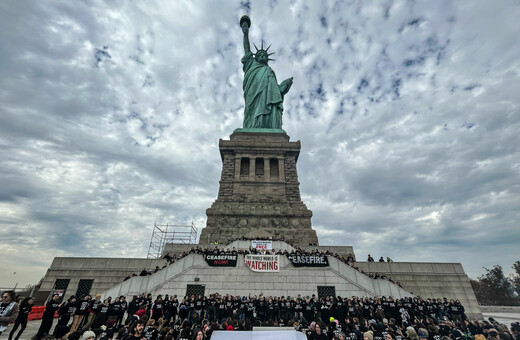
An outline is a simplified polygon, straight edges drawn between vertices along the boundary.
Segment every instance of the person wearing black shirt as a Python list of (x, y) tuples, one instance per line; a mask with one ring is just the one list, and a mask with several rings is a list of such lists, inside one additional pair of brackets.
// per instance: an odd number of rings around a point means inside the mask
[(156, 322), (152, 319), (148, 321), (146, 326), (143, 330), (142, 335), (144, 337), (148, 340), (156, 340), (158, 336), (159, 332), (157, 329), (157, 326), (154, 326)]
[(448, 310), (450, 315), (451, 315), (452, 319), (458, 323), (462, 323), (462, 315), (464, 311), (459, 301), (454, 302), (453, 298), (450, 302)]
[(179, 302), (177, 298), (177, 295), (174, 295), (171, 299), (171, 300), (168, 307), (169, 311), (169, 318), (173, 320), (175, 323), (178, 313)]
[(96, 329), (102, 327), (100, 326), (104, 325), (107, 318), (107, 316), (109, 308), (109, 304), (107, 299), (106, 298), (103, 302), (98, 305), (96, 309), (97, 309), (96, 316), (92, 324), (92, 329)]
[(58, 328), (67, 326), (70, 320), (71, 316), (73, 316), (76, 309), (77, 303), (76, 298), (74, 295), (70, 296), (68, 300), (61, 305), (58, 310), (58, 316), (59, 316), (57, 324), (55, 327), (53, 334), (54, 336), (57, 332)]
[(315, 331), (310, 334), (309, 340), (329, 340), (329, 338), (326, 332), (326, 326), (320, 323), (316, 323), (315, 327)]
[(260, 296), (260, 298), (256, 307), (257, 315), (258, 319), (262, 322), (267, 320), (267, 304), (265, 300), (264, 296)]
[(125, 325), (127, 322), (126, 320), (129, 320), (134, 314), (138, 309), (138, 303), (139, 299), (137, 295), (134, 295), (132, 299), (128, 304), (127, 312), (128, 312), (127, 318), (125, 321)]
[(272, 298), (268, 298), (270, 299), (267, 302), (267, 314), (268, 320), (272, 320), (275, 321), (274, 310), (274, 304)]
[(73, 332), (79, 329), (81, 325), (85, 318), (89, 313), (90, 304), (91, 296), (87, 294), (83, 297), (82, 301), (78, 302), (77, 303), (77, 307), (74, 313), (73, 323), (71, 327), (70, 332)]
[(226, 317), (232, 317), (233, 315), (233, 301), (231, 296), (227, 296), (225, 303), (226, 307)]
[(205, 306), (204, 296), (203, 298), (202, 295), (198, 295), (198, 296), (195, 302), (195, 310), (203, 319), (203, 315), (202, 311)]
[(329, 296), (328, 296), (322, 301), (321, 308), (321, 320), (325, 322), (328, 322), (330, 318), (331, 314), (330, 308), (331, 310), (332, 303)]
[(9, 335), (8, 339), (11, 340), (15, 332), (20, 325), (22, 327), (14, 339), (18, 340), (20, 336), (26, 328), (27, 323), (28, 315), (32, 309), (34, 302), (33, 297), (26, 297), (21, 303), (19, 309), (19, 313), (15, 321), (15, 323)]
[(191, 321), (191, 315), (195, 310), (195, 297), (196, 296), (192, 295), (187, 302), (188, 314), (187, 319), (188, 317), (188, 321)]
[(107, 315), (107, 321), (112, 320), (117, 320), (118, 316), (120, 312), (121, 308), (120, 298), (118, 297), (116, 297), (113, 303), (110, 303)]
[(53, 294), (52, 298), (47, 302), (45, 310), (42, 316), (41, 323), (38, 331), (36, 336), (36, 340), (40, 340), (44, 335), (48, 334), (51, 328), (52, 328), (53, 318), (56, 311), (61, 305), (58, 301), (60, 296), (57, 294)]
[(295, 314), (295, 302), (293, 298), (289, 298), (288, 296), (288, 299), (286, 303), (286, 311), (287, 317), (286, 321), (288, 322), (290, 320), (294, 320)]
[(142, 335), (144, 328), (144, 323), (142, 320), (138, 320), (133, 323), (130, 327), (129, 332), (130, 335), (125, 339), (127, 340), (136, 340), (147, 339)]
[(217, 304), (216, 303), (217, 309), (217, 321), (220, 322), (221, 322), (224, 317), (225, 319), (226, 313), (226, 309), (225, 311), (226, 305), (222, 298), (219, 298)]
[[(334, 305), (334, 311), (333, 315), (337, 320), (342, 321), (345, 319), (345, 309), (346, 311), (345, 301), (339, 296), (338, 296)], [(338, 331), (336, 334), (339, 333)]]
[(153, 305), (152, 312), (152, 318), (156, 321), (163, 316), (164, 312), (163, 300), (161, 295), (158, 295)]
[(312, 306), (311, 300), (307, 297), (302, 303), (302, 310), (303, 316), (307, 322), (308, 323), (312, 322), (314, 319), (313, 304)]
[(188, 308), (186, 300), (186, 298), (185, 297), (179, 305), (179, 317), (181, 321), (185, 320), (187, 318), (188, 314)]
[(100, 301), (101, 295), (102, 294), (96, 294), (95, 299), (91, 300), (90, 305), (88, 309), (88, 316), (84, 326), (83, 325), (82, 332), (84, 332), (90, 329), (102, 302)]
[[(126, 296), (120, 296), (120, 302), (121, 308), (118, 315), (117, 320), (117, 324), (119, 327), (122, 323), (123, 318), (128, 306), (128, 302), (126, 300)], [(99, 296), (100, 298), (100, 295)]]

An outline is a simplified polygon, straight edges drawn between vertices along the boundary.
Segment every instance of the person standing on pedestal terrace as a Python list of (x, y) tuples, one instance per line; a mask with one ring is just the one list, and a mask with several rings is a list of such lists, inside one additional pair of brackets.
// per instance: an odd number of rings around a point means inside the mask
[(16, 296), (14, 291), (6, 291), (1, 294), (0, 313), (0, 335), (6, 329), (10, 322), (14, 321), (17, 319), (19, 312), (19, 305), (15, 300)]
[(81, 329), (80, 327), (85, 318), (89, 313), (90, 304), (91, 296), (87, 294), (83, 298), (78, 304), (78, 307), (75, 312), (74, 315), (73, 319), (73, 323), (71, 327), (70, 332), (73, 332), (79, 329)]
[(59, 298), (59, 294), (53, 294), (52, 298), (47, 302), (45, 310), (42, 316), (41, 323), (38, 331), (36, 336), (36, 340), (40, 340), (44, 335), (48, 334), (52, 326), (53, 320), (54, 315), (56, 311), (62, 304), (58, 302)]
[(77, 307), (76, 298), (73, 294), (72, 296), (70, 296), (68, 300), (61, 304), (60, 308), (58, 310), (58, 317), (59, 315), (58, 321), (54, 329), (53, 334), (54, 335), (58, 334), (57, 333), (59, 328), (62, 328), (67, 327), (71, 317), (74, 313)]
[(14, 339), (18, 340), (20, 336), (26, 328), (28, 318), (28, 314), (31, 312), (34, 301), (32, 297), (26, 297), (21, 303), (19, 309), (19, 313), (14, 325), (9, 335), (8, 339), (11, 340), (19, 325), (22, 327)]
[(87, 314), (86, 321), (84, 325), (81, 330), (84, 332), (90, 329), (98, 311), (102, 303), (100, 300), (101, 296), (101, 294), (97, 294), (94, 299), (90, 301), (90, 303)]
[(251, 22), (248, 16), (242, 16), (240, 23), (244, 36), (243, 40), (244, 48), (244, 56), (242, 60), (244, 74), (243, 87), (245, 104), (243, 128), (260, 128), (281, 129), (282, 125), (283, 101), (283, 97), (289, 90), (293, 82), (293, 78), (288, 78), (278, 85), (274, 71), (268, 65), (269, 57), (272, 53), (268, 53), (269, 47), (264, 51), (262, 42), (261, 50), (255, 47), (256, 51), (255, 55), (251, 52), (249, 38), (249, 29)]

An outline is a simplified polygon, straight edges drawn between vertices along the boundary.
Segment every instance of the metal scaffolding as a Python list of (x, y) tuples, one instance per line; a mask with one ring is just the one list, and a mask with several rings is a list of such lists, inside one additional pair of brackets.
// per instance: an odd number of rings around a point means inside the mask
[(161, 257), (166, 243), (187, 244), (192, 244), (196, 243), (197, 233), (197, 228), (192, 221), (191, 225), (176, 225), (172, 224), (160, 225), (154, 224), (154, 225), (149, 248), (147, 258), (152, 259), (156, 259)]

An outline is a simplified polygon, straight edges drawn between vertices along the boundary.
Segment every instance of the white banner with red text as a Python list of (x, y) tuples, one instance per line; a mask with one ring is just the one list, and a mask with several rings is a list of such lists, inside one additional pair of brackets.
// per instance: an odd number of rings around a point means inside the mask
[(259, 272), (279, 272), (279, 264), (280, 264), (278, 255), (245, 255), (244, 258), (246, 264), (252, 271)]
[(272, 250), (272, 241), (270, 240), (252, 240), (251, 242), (251, 246), (253, 249), (262, 250)]

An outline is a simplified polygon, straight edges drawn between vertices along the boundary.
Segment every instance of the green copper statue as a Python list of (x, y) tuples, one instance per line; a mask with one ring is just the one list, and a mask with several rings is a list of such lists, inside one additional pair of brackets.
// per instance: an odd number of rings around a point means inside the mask
[(281, 129), (282, 125), (283, 101), (283, 97), (289, 90), (293, 82), (293, 78), (286, 79), (278, 85), (275, 73), (268, 65), (269, 57), (272, 53), (268, 53), (269, 47), (264, 50), (262, 41), (261, 49), (258, 49), (255, 44), (256, 55), (251, 52), (248, 34), (251, 21), (246, 14), (241, 18), (240, 23), (244, 36), (243, 40), (244, 46), (244, 56), (242, 59), (244, 75), (243, 86), (245, 105), (243, 128), (256, 128)]

